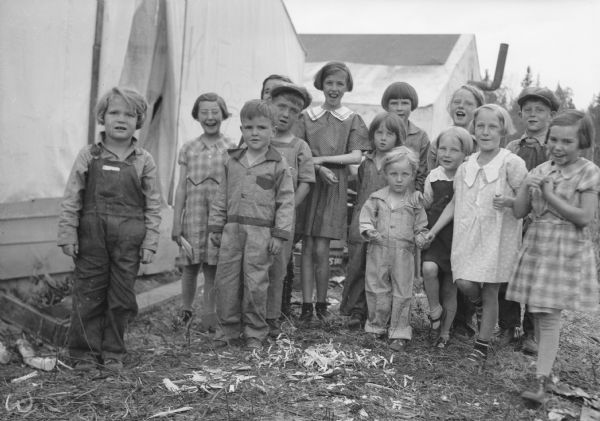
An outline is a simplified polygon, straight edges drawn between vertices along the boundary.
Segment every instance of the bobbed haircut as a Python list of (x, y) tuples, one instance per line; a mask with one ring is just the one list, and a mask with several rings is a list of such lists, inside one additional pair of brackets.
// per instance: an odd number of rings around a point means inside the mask
[(456, 126), (452, 126), (443, 131), (437, 136), (432, 145), (437, 149), (442, 138), (443, 137), (448, 136), (453, 137), (458, 140), (461, 145), (461, 150), (466, 156), (470, 155), (473, 151), (474, 147), (474, 143), (472, 135), (465, 129), (461, 127)]
[(347, 91), (351, 92), (353, 88), (353, 79), (350, 71), (346, 64), (339, 62), (333, 61), (326, 64), (315, 74), (313, 86), (318, 90), (323, 90), (323, 83), (325, 79), (329, 76), (338, 72), (344, 72), (346, 75), (346, 81)]
[(191, 113), (192, 117), (196, 120), (198, 120), (199, 107), (201, 102), (216, 102), (219, 107), (221, 111), (223, 121), (232, 115), (229, 113), (224, 99), (217, 94), (212, 92), (207, 92), (209, 93), (204, 93), (199, 96), (194, 103)]
[(382, 106), (387, 112), (389, 104), (389, 101), (393, 99), (407, 99), (411, 101), (411, 111), (414, 111), (418, 106), (418, 94), (413, 86), (405, 82), (394, 82), (387, 87), (384, 92), (382, 96), (381, 103)]
[(274, 74), (272, 74), (266, 77), (262, 83), (261, 91), (260, 94), (260, 98), (263, 99), (263, 98), (265, 87), (268, 81), (273, 80), (277, 80), (289, 83), (292, 83), (292, 80), (288, 77), (284, 75)]
[(514, 134), (516, 130), (513, 123), (511, 118), (507, 110), (503, 107), (499, 105), (495, 104), (484, 104), (476, 109), (474, 112), (473, 125), (474, 127), (479, 114), (483, 110), (487, 110), (493, 112), (496, 116), (500, 122), (502, 131), (504, 137)]
[(382, 166), (383, 170), (387, 173), (388, 168), (390, 164), (401, 162), (405, 160), (408, 162), (414, 175), (415, 175), (418, 169), (419, 165), (419, 158), (415, 152), (409, 148), (405, 146), (400, 146), (392, 149), (385, 157), (383, 161)]
[(376, 131), (382, 126), (396, 135), (396, 146), (400, 146), (405, 143), (407, 136), (407, 129), (406, 125), (402, 119), (394, 113), (384, 112), (377, 114), (369, 126), (368, 135), (369, 140), (373, 149), (375, 149), (374, 142), (374, 136)]
[(273, 126), (275, 122), (276, 117), (273, 109), (270, 103), (264, 100), (260, 99), (254, 99), (246, 102), (243, 106), (240, 112), (240, 121), (252, 119), (258, 117), (264, 117), (270, 120)]
[(464, 90), (472, 94), (475, 100), (477, 108), (485, 104), (485, 98), (484, 93), (480, 89), (475, 86), (468, 84), (464, 84), (454, 91), (452, 95), (449, 103), (447, 108), (450, 108), (456, 94), (462, 90)]
[(122, 87), (114, 87), (102, 95), (97, 104), (95, 110), (97, 123), (101, 125), (105, 125), (105, 114), (111, 100), (117, 97), (122, 98), (129, 107), (134, 110), (136, 117), (136, 129), (140, 129), (145, 121), (148, 105), (144, 97), (134, 89)]
[(550, 121), (546, 137), (546, 142), (549, 137), (552, 126), (558, 126), (562, 127), (569, 126), (577, 126), (578, 145), (579, 149), (586, 149), (591, 147), (593, 143), (593, 139), (595, 138), (595, 131), (593, 122), (589, 114), (573, 109), (569, 109), (561, 112)]

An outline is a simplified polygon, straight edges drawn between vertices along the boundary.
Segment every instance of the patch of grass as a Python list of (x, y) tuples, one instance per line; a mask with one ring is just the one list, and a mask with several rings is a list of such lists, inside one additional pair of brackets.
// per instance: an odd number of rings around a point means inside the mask
[[(145, 420), (162, 411), (186, 407), (193, 408), (170, 417), (179, 420), (483, 420), (545, 420), (551, 409), (570, 409), (578, 413), (580, 403), (554, 394), (544, 407), (528, 409), (518, 395), (535, 372), (535, 359), (522, 354), (512, 346), (492, 352), (483, 373), (474, 373), (465, 358), (473, 344), (454, 340), (446, 350), (432, 349), (427, 342), (426, 300), (418, 294), (415, 299), (413, 309), (414, 336), (406, 352), (396, 353), (390, 350), (387, 341), (377, 340), (362, 332), (346, 330), (344, 317), (338, 317), (326, 325), (315, 322), (307, 327), (286, 325), (279, 340), (271, 340), (261, 351), (251, 352), (239, 347), (214, 349), (209, 335), (192, 329), (188, 338), (182, 331), (174, 332), (170, 322), (179, 305), (172, 302), (140, 317), (132, 323), (126, 339), (130, 351), (122, 374), (99, 371), (83, 376), (64, 370), (39, 374), (31, 380), (20, 383), (10, 383), (11, 379), (30, 373), (32, 369), (14, 362), (4, 367), (0, 376), (0, 392), (5, 402), (32, 402), (31, 410), (25, 413), (0, 408), (0, 418), (6, 420), (28, 419), (32, 420), (109, 419)], [(600, 343), (592, 338), (600, 322), (600, 314), (585, 315), (564, 312), (559, 356), (554, 369), (559, 378), (592, 394), (599, 395)], [(316, 364), (307, 367), (307, 349), (312, 349), (328, 363), (320, 370)], [(180, 393), (169, 392), (162, 383), (166, 377), (180, 387), (196, 387)], [(337, 298), (342, 290), (338, 287), (331, 290), (331, 296)], [(205, 381), (191, 381), (194, 373)]]

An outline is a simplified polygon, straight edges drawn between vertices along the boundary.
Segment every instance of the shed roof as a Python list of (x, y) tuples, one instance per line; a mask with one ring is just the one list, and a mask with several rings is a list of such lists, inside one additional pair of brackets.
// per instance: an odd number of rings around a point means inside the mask
[(307, 52), (306, 62), (338, 61), (365, 64), (414, 66), (427, 65), (444, 65), (460, 36), (459, 34), (300, 34), (299, 37)]

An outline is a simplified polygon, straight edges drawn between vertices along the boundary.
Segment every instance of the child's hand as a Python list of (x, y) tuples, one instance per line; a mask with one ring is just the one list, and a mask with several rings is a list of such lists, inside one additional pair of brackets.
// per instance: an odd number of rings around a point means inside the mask
[(429, 244), (430, 245), (433, 241), (435, 239), (436, 235), (433, 231), (426, 231), (425, 236), (426, 240)]
[(542, 194), (546, 197), (549, 195), (554, 193), (554, 182), (551, 177), (546, 177), (548, 178), (543, 179), (541, 186)]
[(73, 258), (76, 258), (78, 254), (78, 244), (67, 244), (69, 245), (64, 245), (61, 247), (64, 254)]
[(269, 244), (268, 249), (269, 253), (272, 255), (276, 255), (280, 253), (282, 247), (283, 241), (282, 239), (276, 237), (272, 237)]
[(213, 246), (214, 245), (216, 247), (220, 247), (221, 245), (221, 241), (222, 233), (213, 232), (209, 234), (209, 240)]
[(376, 230), (372, 229), (373, 230), (369, 230), (365, 231), (365, 235), (367, 236), (368, 240), (368, 241), (376, 243), (381, 241), (382, 240), (382, 236), (381, 233)]
[(416, 246), (420, 249), (426, 249), (430, 247), (431, 242), (428, 238), (428, 231), (422, 231), (415, 236), (415, 242)]
[(148, 264), (152, 262), (154, 256), (154, 252), (148, 249), (142, 248), (140, 250), (141, 263), (144, 264)]
[(542, 180), (543, 182), (543, 177), (539, 175), (537, 175), (529, 174), (526, 178), (525, 182), (528, 187), (533, 188), (541, 188)]
[(502, 195), (496, 195), (494, 196), (493, 201), (493, 208), (496, 210), (501, 210), (506, 207), (512, 207), (514, 202), (514, 199), (510, 197)]
[(181, 242), (180, 238), (182, 234), (182, 231), (181, 226), (179, 226), (173, 225), (171, 236), (172, 240), (178, 244), (178, 246), (181, 246)]
[(319, 173), (324, 180), (327, 184), (332, 185), (337, 184), (339, 181), (337, 177), (333, 171), (328, 168), (321, 166), (320, 169)]

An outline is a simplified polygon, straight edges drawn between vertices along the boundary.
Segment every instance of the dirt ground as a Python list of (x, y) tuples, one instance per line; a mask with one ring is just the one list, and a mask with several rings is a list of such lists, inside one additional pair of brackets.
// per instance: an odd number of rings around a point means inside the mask
[[(173, 300), (135, 319), (126, 338), (129, 350), (124, 371), (120, 374), (102, 370), (80, 375), (62, 366), (51, 372), (39, 372), (32, 378), (17, 383), (12, 380), (36, 371), (24, 364), (14, 351), (10, 363), (0, 367), (0, 395), (4, 404), (0, 411), (0, 420), (110, 420), (117, 419), (142, 420), (153, 419), (196, 420), (555, 420), (579, 419), (583, 405), (600, 405), (600, 314), (588, 315), (564, 313), (559, 355), (553, 371), (563, 392), (552, 394), (548, 403), (538, 408), (527, 407), (518, 394), (535, 373), (535, 359), (518, 351), (518, 344), (493, 351), (483, 372), (473, 373), (464, 359), (473, 345), (453, 339), (449, 348), (440, 351), (429, 346), (427, 339), (426, 299), (417, 293), (413, 305), (414, 337), (406, 353), (392, 352), (385, 341), (375, 340), (361, 331), (350, 331), (345, 326), (346, 318), (339, 316), (326, 325), (317, 322), (301, 328), (294, 318), (284, 324), (284, 332), (277, 340), (271, 339), (261, 351), (250, 352), (237, 346), (217, 350), (212, 347), (210, 335), (200, 332), (194, 324), (188, 335), (172, 328), (172, 320), (178, 309), (178, 299)], [(342, 286), (337, 282), (331, 282), (330, 289), (331, 310), (336, 314)], [(66, 362), (64, 350), (37, 345), (39, 354), (56, 356)], [(295, 292), (295, 312), (299, 312), (299, 295)], [(565, 397), (569, 391), (578, 396)]]

